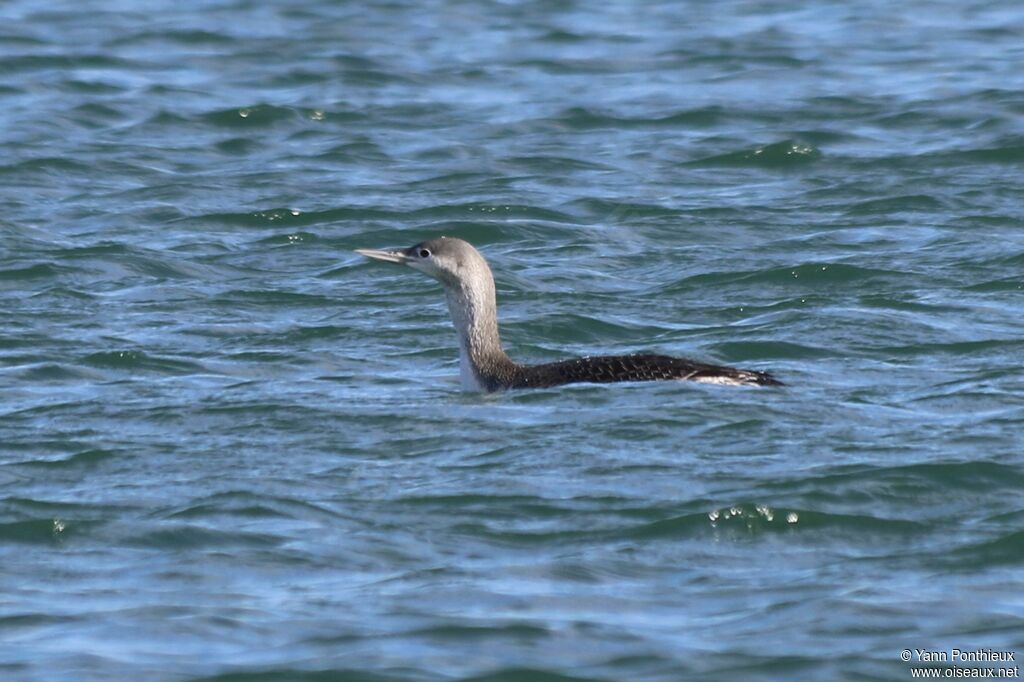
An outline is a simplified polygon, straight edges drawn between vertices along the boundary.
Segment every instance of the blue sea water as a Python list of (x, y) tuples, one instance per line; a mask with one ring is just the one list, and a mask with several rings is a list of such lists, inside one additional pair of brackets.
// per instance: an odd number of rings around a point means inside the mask
[[(91, 2), (9, 0), (0, 6), (0, 589), (0, 677), (15, 680), (909, 680), (923, 650), (1024, 651), (1024, 322), (1024, 6), (1017, 2), (801, 3), (761, 0), (719, 2), (257, 2), (253, 0)], [(419, 273), (361, 259), (351, 249), (405, 246), (445, 233), (478, 245), (496, 273), (504, 344), (514, 358), (530, 363), (588, 354), (659, 352), (772, 371), (788, 386), (763, 390), (676, 383), (583, 385), (482, 396), (459, 390), (456, 342), (439, 287)]]

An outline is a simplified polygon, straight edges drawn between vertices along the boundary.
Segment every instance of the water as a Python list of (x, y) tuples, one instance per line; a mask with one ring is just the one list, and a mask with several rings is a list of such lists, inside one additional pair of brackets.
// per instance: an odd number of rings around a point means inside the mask
[[(682, 680), (911, 679), (902, 649), (1024, 651), (1023, 328), (1024, 12), (1018, 2), (691, 3), (463, 2), (34, 2), (14, 0), (0, 7), (0, 231), (0, 392), (0, 673), (14, 680)], [(763, 390), (679, 384), (583, 385), (486, 397), (459, 392), (456, 346), (438, 286), (417, 273), (361, 259), (351, 249), (402, 246), (445, 233), (480, 246), (497, 274), (505, 346), (522, 362), (598, 353), (661, 352), (773, 371), (790, 386)]]

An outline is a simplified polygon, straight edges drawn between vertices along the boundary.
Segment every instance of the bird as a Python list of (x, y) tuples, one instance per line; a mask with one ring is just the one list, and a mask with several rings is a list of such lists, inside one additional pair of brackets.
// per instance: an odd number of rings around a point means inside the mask
[(450, 314), (457, 334), (460, 354), (460, 381), (462, 388), (469, 391), (492, 392), (509, 389), (545, 388), (580, 382), (599, 383), (663, 380), (687, 380), (711, 384), (769, 386), (785, 385), (768, 372), (742, 369), (699, 362), (691, 359), (655, 354), (641, 354), (590, 356), (534, 365), (520, 364), (512, 360), (503, 349), (499, 335), (495, 284), (491, 270), (482, 254), (468, 242), (458, 238), (443, 236), (424, 241), (404, 249), (391, 250), (355, 249), (356, 253), (375, 260), (408, 266), (433, 278), (443, 286)]

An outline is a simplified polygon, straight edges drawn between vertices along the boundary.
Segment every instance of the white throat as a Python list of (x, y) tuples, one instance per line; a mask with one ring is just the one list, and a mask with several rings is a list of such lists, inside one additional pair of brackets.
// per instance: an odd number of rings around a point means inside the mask
[(463, 390), (479, 392), (486, 390), (477, 377), (473, 367), (468, 348), (467, 348), (460, 338), (459, 349), (460, 384)]
[(493, 290), (493, 284), (488, 282), (489, 286), (445, 286), (445, 292), (451, 318), (458, 337), (460, 356), (460, 382), (463, 390), (478, 391), (487, 390), (479, 378), (478, 370), (488, 353), (501, 352), (498, 336)]

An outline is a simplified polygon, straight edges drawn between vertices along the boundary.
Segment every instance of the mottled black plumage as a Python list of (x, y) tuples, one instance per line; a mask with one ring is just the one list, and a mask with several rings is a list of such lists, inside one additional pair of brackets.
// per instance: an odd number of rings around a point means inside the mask
[(508, 388), (547, 387), (579, 382), (603, 383), (629, 381), (674, 380), (689, 380), (714, 383), (761, 385), (783, 385), (769, 373), (739, 369), (697, 362), (689, 359), (653, 354), (636, 354), (620, 356), (599, 356), (578, 358), (546, 364), (517, 366)]

